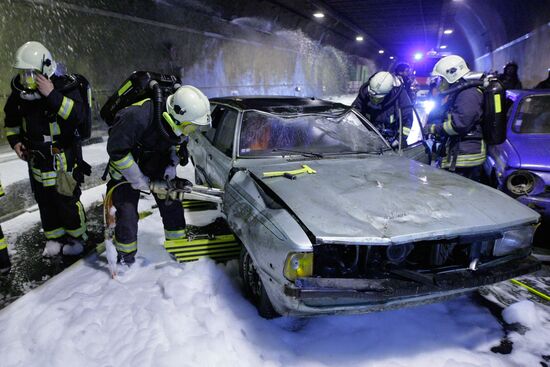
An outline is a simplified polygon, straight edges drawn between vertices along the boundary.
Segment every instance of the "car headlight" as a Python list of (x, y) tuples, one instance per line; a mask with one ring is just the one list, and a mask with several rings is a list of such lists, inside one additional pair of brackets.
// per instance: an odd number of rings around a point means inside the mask
[(506, 187), (508, 191), (512, 194), (517, 196), (530, 194), (534, 190), (536, 181), (535, 177), (531, 172), (527, 171), (515, 171), (507, 178), (506, 183)]
[(524, 227), (504, 232), (502, 238), (495, 240), (495, 243), (493, 251), (493, 256), (501, 256), (506, 255), (518, 249), (530, 247), (533, 239), (534, 233), (537, 227), (536, 225), (523, 226)]
[(313, 252), (307, 252), (305, 253), (289, 253), (286, 259), (284, 269), (284, 275), (288, 280), (293, 281), (300, 277), (308, 277), (312, 275), (313, 269)]

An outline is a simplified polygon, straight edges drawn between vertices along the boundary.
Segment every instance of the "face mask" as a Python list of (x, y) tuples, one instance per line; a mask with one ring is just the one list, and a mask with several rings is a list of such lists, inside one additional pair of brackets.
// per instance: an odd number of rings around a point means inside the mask
[(370, 96), (370, 99), (373, 104), (380, 104), (384, 99), (384, 97), (382, 97)]
[(190, 122), (180, 122), (172, 118), (172, 116), (167, 112), (163, 112), (163, 116), (172, 129), (175, 135), (179, 136), (183, 135), (188, 136), (193, 133), (197, 129), (197, 125)]
[(26, 89), (31, 90), (36, 90), (37, 88), (36, 78), (37, 72), (33, 70), (25, 69), (27, 70), (21, 70), (19, 71), (20, 81), (21, 85)]
[(445, 90), (449, 89), (449, 83), (443, 78), (442, 77), (440, 81), (439, 81), (437, 89), (441, 92), (445, 91)]

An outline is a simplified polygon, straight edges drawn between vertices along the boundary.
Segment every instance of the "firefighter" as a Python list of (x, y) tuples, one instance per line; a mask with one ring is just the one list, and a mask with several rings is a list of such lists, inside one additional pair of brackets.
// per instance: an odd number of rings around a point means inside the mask
[[(388, 72), (382, 71), (373, 75), (366, 83), (362, 85), (356, 98), (352, 106), (360, 111), (369, 121), (373, 123), (386, 139), (396, 148), (399, 144), (399, 136), (401, 136), (401, 146), (404, 147), (413, 122), (413, 116), (412, 103), (400, 79)], [(402, 127), (402, 135), (399, 130), (400, 123)]]
[[(483, 115), (483, 91), (478, 87), (474, 86), (461, 89), (460, 87), (467, 83), (464, 78), (470, 71), (463, 58), (454, 54), (441, 59), (435, 65), (431, 75), (438, 77), (438, 89), (440, 93), (449, 90), (443, 109), (443, 122), (430, 123), (425, 126), (425, 133), (433, 135), (445, 142), (445, 152), (441, 161), (441, 167), (448, 170), (453, 171), (463, 176), (479, 181), (481, 172), (481, 168), (486, 158), (486, 145), (483, 139), (481, 123)], [(457, 92), (452, 93), (451, 88)]]
[[(11, 263), (9, 258), (8, 249), (8, 245), (4, 236), (1, 226), (0, 227), (0, 276), (6, 275), (10, 272), (11, 268)], [(0, 183), (0, 197), (3, 197), (5, 194), (1, 182)]]
[[(112, 190), (112, 199), (116, 212), (116, 223), (114, 241), (118, 254), (118, 260), (121, 264), (129, 266), (134, 263), (137, 250), (138, 206), (140, 191), (148, 191), (150, 182), (158, 180), (172, 181), (176, 176), (176, 166), (181, 162), (176, 152), (176, 146), (180, 144), (199, 126), (210, 125), (210, 105), (206, 96), (198, 89), (192, 86), (186, 85), (177, 89), (175, 93), (169, 96), (162, 107), (164, 112), (160, 121), (155, 120), (153, 101), (148, 98), (123, 109), (116, 114), (114, 123), (109, 132), (107, 148), (110, 159), (109, 168), (110, 180), (107, 185), (107, 191)], [(161, 199), (153, 193), (162, 217), (167, 243), (186, 238), (184, 213), (182, 203)]]
[(415, 91), (413, 87), (416, 84), (414, 75), (409, 64), (405, 63), (399, 63), (394, 69), (396, 77), (397, 75), (403, 83), (404, 87), (407, 92), (412, 103), (414, 104), (416, 97)]
[(83, 206), (79, 199), (81, 193), (78, 182), (84, 180), (75, 163), (81, 152), (80, 143), (75, 133), (77, 126), (84, 120), (85, 108), (79, 89), (64, 89), (70, 82), (68, 77), (55, 75), (56, 64), (50, 52), (41, 43), (31, 41), (22, 45), (16, 52), (14, 67), (19, 73), (12, 79), (11, 92), (4, 108), (6, 135), (9, 143), (20, 159), (28, 163), (31, 186), (39, 209), (43, 230), (47, 240), (43, 256), (55, 256), (61, 252), (65, 255), (77, 255), (82, 253), (86, 237), (86, 219)]
[(522, 84), (518, 76), (518, 65), (514, 62), (509, 62), (504, 66), (503, 73), (498, 76), (498, 78), (502, 83), (502, 84), (506, 90), (515, 89), (522, 89)]

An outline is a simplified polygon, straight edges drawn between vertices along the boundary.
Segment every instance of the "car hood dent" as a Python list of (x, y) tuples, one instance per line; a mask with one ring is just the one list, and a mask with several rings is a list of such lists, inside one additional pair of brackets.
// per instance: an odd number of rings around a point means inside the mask
[[(408, 242), (426, 239), (448, 238), (462, 235), (489, 232), (526, 223), (536, 222), (539, 217), (537, 213), (500, 192), (456, 175), (396, 156), (384, 156), (359, 159), (329, 159), (306, 162), (311, 168), (316, 169), (317, 174), (301, 174), (294, 180), (282, 177), (262, 178), (263, 182), (273, 190), (321, 243), (387, 244)], [(263, 172), (294, 170), (300, 168), (302, 162), (286, 162), (284, 163), (247, 167), (257, 177), (263, 177)]]

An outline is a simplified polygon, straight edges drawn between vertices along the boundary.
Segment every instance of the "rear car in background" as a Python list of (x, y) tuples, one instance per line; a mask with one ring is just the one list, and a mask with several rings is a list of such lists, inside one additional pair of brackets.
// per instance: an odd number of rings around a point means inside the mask
[(506, 94), (507, 122), (506, 141), (499, 145), (489, 146), (487, 159), (484, 166), (485, 172), (491, 185), (505, 192), (540, 213), (545, 221), (550, 221), (550, 90), (509, 90)]
[(222, 209), (232, 230), (243, 245), (239, 265), (244, 289), (263, 317), (369, 312), (439, 301), (472, 291), (480, 287), (537, 270), (541, 265), (530, 256), (532, 237), (540, 215), (501, 192), (451, 173), (428, 166), (422, 141), (411, 145), (400, 154), (395, 153), (370, 122), (349, 106), (313, 98), (281, 97), (228, 97), (211, 99), (212, 127), (191, 137), (189, 147), (199, 181), (225, 190)]

